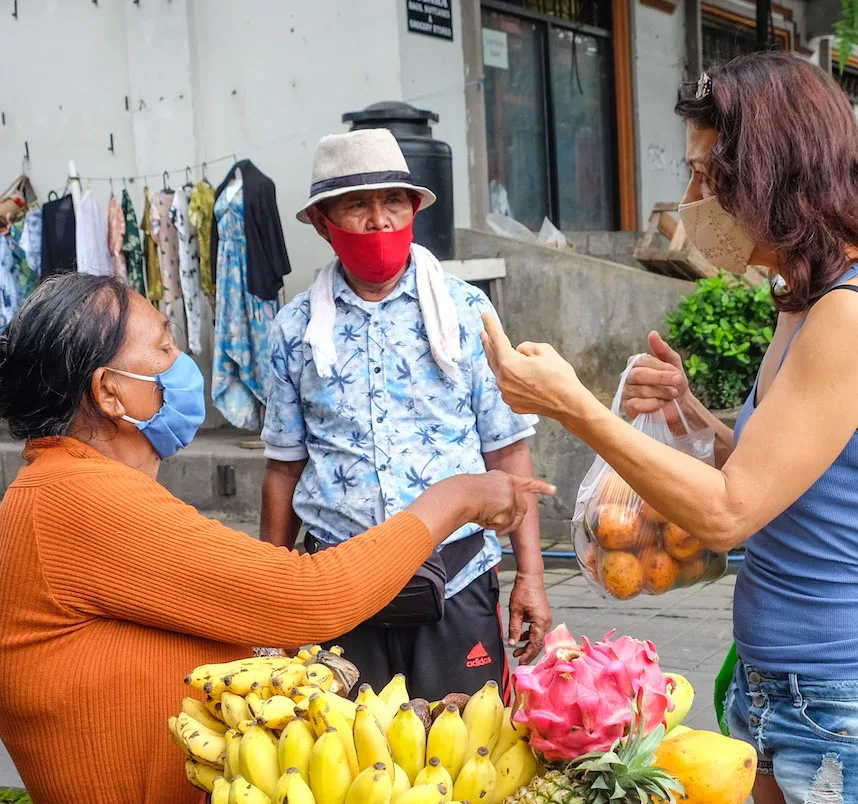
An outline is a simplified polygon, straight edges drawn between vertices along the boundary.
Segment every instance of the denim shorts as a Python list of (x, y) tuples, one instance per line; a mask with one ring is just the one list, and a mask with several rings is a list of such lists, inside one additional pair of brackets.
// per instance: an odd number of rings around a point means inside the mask
[(838, 681), (816, 680), (794, 674), (763, 673), (751, 666), (738, 663), (726, 697), (725, 712), (731, 735), (754, 746), (758, 754), (758, 774), (773, 775), (788, 804), (858, 804), (858, 680)]

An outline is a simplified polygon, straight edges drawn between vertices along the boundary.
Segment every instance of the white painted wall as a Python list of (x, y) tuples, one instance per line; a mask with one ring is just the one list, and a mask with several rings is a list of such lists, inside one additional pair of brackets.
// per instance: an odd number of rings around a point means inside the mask
[(672, 15), (641, 4), (638, 0), (635, 11), (634, 52), (636, 105), (640, 186), (640, 226), (645, 229), (653, 204), (660, 202), (678, 202), (684, 193), (689, 174), (684, 164), (685, 148), (685, 126), (673, 112), (678, 84), (684, 79), (685, 61), (685, 17), (681, 2)]
[(439, 115), (439, 123), (432, 125), (433, 137), (449, 144), (453, 152), (454, 192), (454, 222), (457, 227), (471, 226), (467, 150), (465, 91), (465, 71), (462, 41), (461, 0), (452, 0), (453, 24), (453, 42), (407, 32), (406, 3), (397, 1), (399, 16), (401, 78), (403, 99), (419, 108), (430, 109)]
[[(150, 174), (149, 186), (161, 188), (161, 171), (180, 169), (170, 178), (174, 186), (184, 183), (183, 165), (209, 162), (209, 180), (218, 184), (232, 161), (213, 162), (228, 153), (251, 159), (274, 180), (293, 272), (286, 280), (287, 297), (305, 289), (331, 252), (311, 228), (298, 223), (293, 214), (308, 192), (313, 152), (320, 136), (346, 130), (340, 115), (383, 100), (404, 100), (439, 113), (441, 119), (433, 134), (451, 145), (454, 153), (456, 222), (467, 226), (469, 207), (465, 133), (464, 77), (459, 0), (454, 1), (454, 39), (452, 43), (408, 32), (402, 0), (245, 0), (141, 0), (139, 7), (128, 0), (101, 0), (97, 6), (85, 0), (23, 0), (17, 22), (8, 15), (12, 7), (0, 9), (0, 50), (8, 64), (27, 65), (26, 79), (4, 80), (0, 109), (6, 116), (6, 127), (0, 126), (0, 184), (17, 176), (27, 140), (32, 158), (28, 171), (40, 196), (64, 186), (68, 159), (75, 159), (82, 176), (118, 177), (113, 186), (119, 191), (121, 176)], [(92, 183), (93, 190), (104, 208), (109, 192), (107, 183)], [(129, 186), (136, 204), (142, 203), (142, 181)], [(114, 134), (115, 154), (108, 151), (110, 133)]]

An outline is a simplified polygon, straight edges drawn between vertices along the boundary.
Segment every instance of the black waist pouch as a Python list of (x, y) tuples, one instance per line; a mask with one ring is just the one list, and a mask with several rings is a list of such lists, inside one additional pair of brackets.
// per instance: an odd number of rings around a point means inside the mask
[[(468, 537), (446, 546), (439, 552), (435, 552), (421, 566), (399, 594), (383, 609), (366, 622), (380, 628), (398, 628), (432, 624), (439, 622), (444, 615), (445, 589), (448, 579), (454, 577), (481, 551), (484, 545), (484, 533), (480, 531)], [(309, 554), (335, 546), (324, 543), (307, 533), (305, 537), (305, 546)]]

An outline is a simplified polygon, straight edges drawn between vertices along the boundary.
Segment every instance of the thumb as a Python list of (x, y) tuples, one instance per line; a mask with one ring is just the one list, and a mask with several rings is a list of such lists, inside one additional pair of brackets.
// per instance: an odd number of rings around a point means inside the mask
[(650, 349), (653, 356), (665, 362), (672, 364), (681, 370), (682, 366), (681, 358), (678, 353), (669, 346), (662, 338), (658, 332), (654, 331), (649, 334), (648, 340)]
[(523, 624), (523, 616), (520, 607), (515, 607), (510, 609), (509, 636), (509, 643), (511, 646), (517, 644), (520, 640)]

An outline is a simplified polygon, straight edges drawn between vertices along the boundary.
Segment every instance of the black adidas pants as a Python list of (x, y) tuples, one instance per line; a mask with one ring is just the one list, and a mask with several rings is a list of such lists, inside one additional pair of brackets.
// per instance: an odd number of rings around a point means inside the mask
[(424, 698), (430, 702), (439, 700), (450, 692), (475, 693), (489, 680), (496, 680), (501, 687), (504, 700), (508, 700), (509, 671), (505, 653), (499, 600), (499, 586), (496, 570), (489, 570), (452, 598), (446, 600), (444, 617), (436, 624), (405, 628), (385, 629), (365, 623), (326, 645), (337, 644), (345, 649), (345, 657), (357, 665), (362, 675), (351, 696), (356, 694), (360, 684), (369, 683), (378, 693), (397, 672), (406, 675), (410, 698)]

